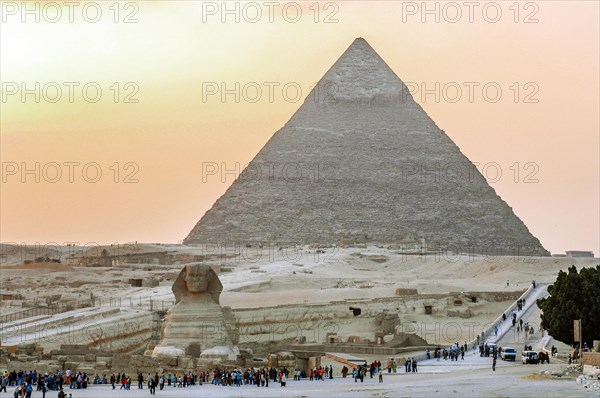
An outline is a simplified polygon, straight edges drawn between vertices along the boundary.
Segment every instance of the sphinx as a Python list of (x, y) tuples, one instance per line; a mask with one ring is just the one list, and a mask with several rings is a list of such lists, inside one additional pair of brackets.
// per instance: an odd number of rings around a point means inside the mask
[(219, 300), (223, 287), (216, 273), (212, 268), (205, 264), (192, 263), (187, 265), (182, 269), (172, 287), (172, 291), (175, 297), (175, 305), (169, 309), (162, 323), (161, 340), (152, 352), (152, 357), (178, 357), (188, 355), (197, 358), (204, 352), (212, 352), (215, 348), (229, 352), (234, 356), (238, 354), (235, 319), (229, 308), (220, 307)]

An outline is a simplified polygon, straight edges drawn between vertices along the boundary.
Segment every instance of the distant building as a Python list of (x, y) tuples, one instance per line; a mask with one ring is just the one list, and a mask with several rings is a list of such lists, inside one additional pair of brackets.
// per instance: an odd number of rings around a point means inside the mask
[(578, 251), (572, 250), (570, 251), (566, 251), (566, 257), (581, 257), (592, 258), (594, 257), (594, 253), (591, 251)]

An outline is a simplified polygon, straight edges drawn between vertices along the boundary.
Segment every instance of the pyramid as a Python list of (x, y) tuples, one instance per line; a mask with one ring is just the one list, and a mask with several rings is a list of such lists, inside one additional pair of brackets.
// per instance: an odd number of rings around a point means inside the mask
[(456, 252), (513, 255), (550, 255), (507, 204), (499, 197), (473, 164), (410, 96), (408, 88), (364, 39), (357, 38), (324, 76), (284, 127), (277, 131), (229, 188), (202, 217), (184, 241), (188, 245), (217, 244), (231, 245), (276, 244), (318, 244), (327, 245), (365, 243), (390, 244)]

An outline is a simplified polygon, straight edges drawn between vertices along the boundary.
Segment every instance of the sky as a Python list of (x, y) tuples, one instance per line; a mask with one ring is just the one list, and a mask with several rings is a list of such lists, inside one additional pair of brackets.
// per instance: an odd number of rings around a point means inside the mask
[[(274, 133), (293, 115), (313, 87), (355, 38), (363, 36), (412, 91), (415, 99), (486, 177), (494, 189), (552, 254), (572, 250), (591, 250), (600, 255), (599, 140), (599, 18), (600, 10), (598, 1), (470, 2), (354, 1), (243, 2), (173, 1), (43, 3), (39, 2), (1, 2), (0, 49), (0, 151), (2, 170), (0, 197), (0, 241), (32, 244), (160, 242), (179, 243)], [(216, 164), (215, 174), (206, 172)]]

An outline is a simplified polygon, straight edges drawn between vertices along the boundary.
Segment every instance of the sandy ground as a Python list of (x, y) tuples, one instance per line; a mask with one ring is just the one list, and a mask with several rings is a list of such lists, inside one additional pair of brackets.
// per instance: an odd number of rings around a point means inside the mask
[[(296, 307), (272, 311), (271, 315), (285, 315), (286, 311), (295, 311), (299, 317), (305, 311), (313, 311), (307, 305), (319, 305), (350, 300), (373, 300), (394, 297), (396, 288), (414, 288), (421, 294), (478, 291), (520, 292), (526, 289), (534, 279), (540, 284), (553, 282), (559, 270), (566, 270), (572, 263), (580, 267), (597, 265), (598, 259), (544, 257), (540, 258), (490, 257), (464, 255), (440, 254), (417, 255), (401, 253), (396, 249), (376, 246), (317, 249), (306, 246), (292, 249), (267, 248), (260, 252), (255, 248), (236, 255), (226, 251), (206, 258), (207, 262), (221, 270), (219, 275), (224, 287), (220, 304), (237, 309), (258, 309), (283, 305)], [(0, 308), (2, 316), (35, 306), (56, 303), (69, 304), (88, 300), (93, 297), (97, 307), (123, 308), (123, 312), (114, 314), (113, 323), (130, 317), (128, 310), (150, 310), (150, 299), (154, 302), (154, 308), (168, 309), (174, 300), (171, 286), (183, 264), (162, 265), (156, 263), (157, 257), (167, 252), (175, 255), (194, 256), (207, 254), (203, 248), (178, 245), (139, 245), (135, 249), (135, 254), (145, 253), (150, 264), (129, 264), (124, 262), (130, 257), (122, 256), (115, 267), (83, 267), (53, 263), (38, 263), (16, 266), (20, 251), (7, 259), (0, 269), (0, 289), (3, 294), (19, 295), (20, 299), (1, 301)], [(466, 320), (454, 319), (450, 321), (472, 322), (482, 325), (495, 319), (510, 303), (497, 301), (474, 307), (473, 316)], [(434, 326), (448, 321), (445, 311), (428, 317), (409, 309), (400, 309), (403, 324), (424, 322)], [(373, 325), (358, 320), (353, 323), (343, 322), (342, 334), (372, 338)], [(160, 285), (153, 287), (131, 287), (129, 278), (155, 279)], [(381, 306), (362, 304), (366, 311), (381, 311)], [(87, 310), (72, 313), (76, 317)], [(94, 253), (101, 252), (102, 248), (94, 248)], [(110, 321), (111, 317), (103, 317), (102, 321)], [(439, 343), (447, 343), (446, 339), (440, 339)]]

